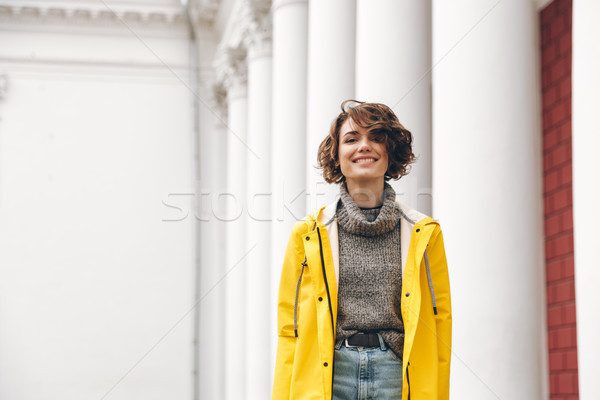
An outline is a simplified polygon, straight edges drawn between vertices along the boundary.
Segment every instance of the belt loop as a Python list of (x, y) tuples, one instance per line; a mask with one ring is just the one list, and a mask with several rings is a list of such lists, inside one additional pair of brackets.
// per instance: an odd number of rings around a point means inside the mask
[(385, 351), (386, 349), (386, 345), (383, 339), (381, 334), (378, 332), (377, 334), (379, 338), (380, 343), (380, 347), (382, 351)]

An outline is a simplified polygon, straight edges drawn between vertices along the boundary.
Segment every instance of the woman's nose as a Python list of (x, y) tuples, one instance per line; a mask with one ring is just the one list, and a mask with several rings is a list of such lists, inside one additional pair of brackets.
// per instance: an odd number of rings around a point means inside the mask
[(360, 141), (359, 146), (359, 151), (365, 151), (370, 150), (370, 145), (368, 140), (364, 140), (364, 139)]

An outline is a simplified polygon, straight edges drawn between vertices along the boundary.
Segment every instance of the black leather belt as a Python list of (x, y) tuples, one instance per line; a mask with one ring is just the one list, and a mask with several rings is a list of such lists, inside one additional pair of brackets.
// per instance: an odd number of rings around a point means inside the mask
[(346, 347), (380, 347), (380, 342), (379, 337), (377, 333), (356, 333), (350, 337), (345, 340)]

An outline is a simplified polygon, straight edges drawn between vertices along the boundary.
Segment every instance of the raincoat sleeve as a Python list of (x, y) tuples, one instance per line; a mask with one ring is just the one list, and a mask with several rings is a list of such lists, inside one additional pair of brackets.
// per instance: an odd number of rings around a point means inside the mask
[(295, 224), (290, 235), (286, 250), (282, 268), (278, 295), (277, 318), (277, 324), (278, 342), (276, 354), (274, 382), (272, 396), (272, 400), (289, 399), (293, 365), (295, 353), (296, 339), (294, 328), (294, 308), (296, 283), (299, 277), (304, 255), (304, 246), (301, 240), (300, 228), (306, 224), (300, 221)]
[(436, 330), (438, 341), (438, 400), (449, 400), (450, 361), (451, 355), (452, 325), (450, 287), (447, 261), (441, 228), (438, 233), (430, 243), (430, 263), (432, 271), (433, 281), (437, 303)]

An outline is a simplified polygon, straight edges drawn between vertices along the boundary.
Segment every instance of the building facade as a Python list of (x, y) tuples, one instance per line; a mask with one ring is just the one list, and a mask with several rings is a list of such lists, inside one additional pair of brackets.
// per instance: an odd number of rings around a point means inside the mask
[(598, 125), (600, 52), (599, 3), (592, 0), (409, 1), (405, 0), (193, 0), (9, 1), (0, 3), (0, 304), (0, 398), (134, 398), (259, 399), (270, 398), (276, 347), (276, 297), (283, 254), (293, 222), (337, 197), (338, 187), (324, 183), (317, 167), (316, 151), (345, 99), (387, 103), (413, 135), (418, 160), (409, 175), (392, 184), (400, 201), (439, 220), (444, 232), (453, 300), (453, 350), (450, 398), (489, 399), (597, 399), (600, 391), (594, 383), (600, 351), (596, 339), (599, 274), (594, 250), (599, 237), (594, 206), (600, 195), (594, 183)]

